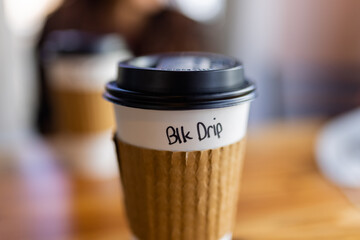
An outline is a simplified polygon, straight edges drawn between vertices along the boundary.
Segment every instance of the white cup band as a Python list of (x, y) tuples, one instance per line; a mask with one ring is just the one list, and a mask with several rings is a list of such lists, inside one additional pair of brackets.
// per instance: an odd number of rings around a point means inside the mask
[(235, 106), (223, 108), (193, 110), (153, 110), (134, 108), (114, 104), (116, 117), (117, 131), (117, 137), (124, 142), (140, 147), (165, 151), (198, 151), (217, 148), (231, 144), (241, 140), (245, 136), (246, 132), (249, 109), (250, 102), (246, 102)]

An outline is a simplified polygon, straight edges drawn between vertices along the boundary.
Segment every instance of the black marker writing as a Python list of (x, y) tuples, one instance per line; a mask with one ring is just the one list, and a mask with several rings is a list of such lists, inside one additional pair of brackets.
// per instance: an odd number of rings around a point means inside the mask
[[(191, 131), (186, 131), (184, 127), (184, 126), (179, 127), (169, 126), (166, 129), (166, 134), (168, 142), (169, 145), (187, 143), (187, 142), (192, 140), (194, 138), (192, 137), (191, 136)], [(219, 139), (221, 138), (221, 134), (223, 130), (222, 124), (220, 123), (221, 122), (210, 125), (206, 125), (206, 124), (202, 122), (198, 122), (196, 125), (197, 133), (197, 138), (199, 141), (203, 141), (205, 139), (209, 138), (216, 137)], [(217, 118), (213, 118), (214, 121)]]
[(180, 131), (181, 131), (181, 135), (180, 136), (179, 129), (180, 128), (174, 128), (173, 126), (169, 126), (166, 130), (166, 133), (169, 145), (171, 145), (177, 143), (181, 144), (182, 142), (186, 143), (189, 140), (193, 139), (190, 135), (190, 131), (187, 131), (186, 134), (183, 126), (181, 126)]
[(197, 128), (198, 138), (200, 142), (206, 138), (210, 138), (213, 134), (213, 136), (217, 136), (219, 138), (221, 137), (220, 134), (223, 130), (221, 123), (218, 123), (213, 125), (207, 126), (202, 122), (198, 122), (197, 124)]

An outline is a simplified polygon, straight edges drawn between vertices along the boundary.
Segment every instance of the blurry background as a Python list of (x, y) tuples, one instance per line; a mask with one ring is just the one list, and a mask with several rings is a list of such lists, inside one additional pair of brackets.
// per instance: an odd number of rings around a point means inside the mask
[[(315, 118), (329, 119), (356, 108), (360, 105), (360, 50), (359, 11), (360, 3), (356, 0), (297, 0), (293, 1), (277, 0), (227, 0), (190, 1), (186, 0), (42, 0), (33, 1), (20, 0), (0, 0), (0, 75), (0, 147), (1, 157), (18, 153), (18, 148), (32, 142), (40, 134), (51, 136), (60, 132), (84, 132), (83, 128), (74, 130), (77, 123), (65, 122), (71, 119), (81, 119), (73, 114), (85, 115), (76, 108), (67, 112), (66, 101), (72, 98), (83, 98), (76, 93), (62, 92), (57, 88), (77, 82), (78, 87), (92, 84), (97, 81), (97, 95), (101, 94), (103, 84), (115, 76), (116, 59), (158, 52), (179, 51), (209, 51), (231, 55), (243, 61), (247, 77), (257, 82), (259, 95), (251, 110), (250, 123), (253, 127), (275, 121)], [(93, 129), (111, 129), (110, 119), (107, 123), (96, 123)], [(69, 115), (63, 124), (55, 122), (64, 115)], [(93, 118), (90, 112), (97, 112), (89, 107), (87, 119)]]
[[(359, 58), (360, 50), (359, 11), (360, 3), (356, 0), (307, 0), (299, 1), (271, 0), (267, 1), (225, 0), (192, 1), (187, 0), (37, 0), (36, 2), (24, 0), (0, 0), (0, 46), (1, 50), (0, 113), (0, 150), (2, 156), (17, 154), (17, 148), (31, 142), (40, 133), (50, 137), (59, 132), (83, 132), (84, 129), (74, 129), (77, 123), (66, 120), (57, 124), (58, 118), (83, 120), (73, 114), (86, 115), (88, 119), (93, 118), (90, 109), (86, 114), (75, 108), (67, 112), (66, 102), (77, 94), (59, 91), (58, 87), (77, 82), (85, 86), (97, 81), (97, 95), (101, 94), (103, 84), (115, 76), (116, 59), (158, 52), (179, 51), (209, 51), (231, 55), (243, 61), (247, 77), (257, 82), (259, 95), (251, 110), (250, 125), (255, 126), (275, 121), (314, 118), (330, 118), (354, 109), (360, 105), (360, 77)], [(96, 123), (94, 129), (111, 129), (110, 123)]]
[[(36, 164), (43, 167), (48, 158), (58, 163), (58, 159), (94, 157), (92, 168), (86, 173), (98, 177), (114, 177), (114, 160), (110, 155), (107, 165), (96, 162), (103, 153), (110, 151), (112, 122), (96, 120), (96, 109), (107, 109), (102, 104), (101, 94), (103, 84), (111, 79), (116, 70), (116, 59), (157, 52), (178, 51), (209, 51), (233, 56), (244, 62), (246, 75), (257, 83), (259, 96), (252, 106), (250, 120), (251, 131), (273, 123), (281, 124), (312, 119), (332, 120), (343, 114), (358, 109), (360, 101), (360, 1), (354, 0), (157, 0), (0, 0), (0, 174), (20, 162), (35, 169)], [(344, 185), (360, 186), (360, 143), (359, 112), (350, 116), (345, 124), (333, 125), (333, 133), (323, 134), (317, 151), (319, 159), (330, 159), (322, 167), (325, 172), (337, 175), (344, 163), (329, 165), (331, 158), (337, 160), (351, 159), (351, 175), (346, 168), (341, 176), (359, 176), (346, 181)], [(88, 125), (80, 127), (74, 114), (87, 115)], [(82, 99), (95, 99), (85, 110), (80, 107)], [(77, 99), (79, 105), (68, 105), (67, 99)], [(335, 134), (340, 140), (327, 144), (325, 139), (333, 139)], [(78, 163), (75, 168), (84, 168), (89, 163)], [(62, 123), (58, 124), (59, 116), (67, 116)], [(56, 153), (59, 149), (65, 154), (61, 157)], [(342, 146), (341, 151), (334, 151), (335, 147)], [(104, 114), (111, 120), (112, 116), (109, 112)], [(75, 150), (84, 149), (74, 155)], [(95, 150), (100, 145), (104, 147)]]
[[(136, 55), (162, 51), (203, 50), (227, 54), (237, 57), (244, 62), (247, 76), (257, 81), (259, 89), (259, 96), (252, 110), (251, 123), (260, 123), (275, 119), (318, 116), (331, 117), (356, 107), (360, 104), (359, 67), (359, 44), (360, 32), (358, 28), (359, 16), (358, 11), (359, 3), (355, 0), (340, 0), (294, 1), (289, 2), (280, 0), (260, 1), (227, 1), (219, 0), (203, 1), (111, 0), (101, 1), (71, 0), (37, 0), (36, 3), (23, 0), (2, 0), (0, 6), (1, 32), (1, 120), (0, 124), (2, 145), (8, 144), (10, 140), (37, 128), (46, 132), (48, 100), (42, 95), (48, 90), (40, 78), (38, 69), (35, 48), (42, 52), (49, 34), (57, 30), (80, 30), (97, 34), (116, 33), (125, 40), (131, 53)], [(138, 19), (129, 16), (124, 11), (132, 11), (138, 14)], [(11, 100), (12, 106), (7, 105)]]

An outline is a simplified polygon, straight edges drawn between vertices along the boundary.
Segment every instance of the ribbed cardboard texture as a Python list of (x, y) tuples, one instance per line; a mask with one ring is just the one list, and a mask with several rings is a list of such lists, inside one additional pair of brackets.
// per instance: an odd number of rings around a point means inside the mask
[(96, 91), (86, 91), (63, 89), (52, 89), (52, 100), (55, 119), (56, 127), (59, 132), (74, 133), (93, 133), (111, 129), (115, 127), (113, 108), (111, 104), (102, 98), (102, 90)]
[(115, 140), (117, 147), (121, 176), (124, 192), (126, 209), (129, 222), (134, 235), (140, 240), (187, 240), (191, 239), (204, 240), (218, 240), (232, 231), (235, 219), (237, 201), (245, 144), (245, 140), (226, 146), (211, 150), (188, 152), (178, 152), (162, 151), (146, 149), (127, 144), (119, 140)]

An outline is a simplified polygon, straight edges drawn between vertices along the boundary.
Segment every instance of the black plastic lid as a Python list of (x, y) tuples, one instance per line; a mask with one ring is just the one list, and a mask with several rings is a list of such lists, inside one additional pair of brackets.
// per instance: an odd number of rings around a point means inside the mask
[(243, 65), (234, 58), (216, 54), (208, 53), (185, 52), (181, 53), (170, 53), (144, 56), (135, 58), (119, 63), (118, 68), (118, 77), (116, 81), (109, 82), (106, 87), (105, 98), (114, 103), (131, 107), (148, 109), (169, 110), (204, 109), (211, 108), (218, 108), (232, 106), (242, 102), (252, 100), (255, 96), (255, 87), (253, 83), (245, 79), (244, 74)]
[(60, 55), (64, 56), (69, 55), (71, 56), (76, 55), (90, 55), (106, 53), (124, 49), (125, 47), (122, 41), (119, 36), (112, 34), (98, 34), (76, 30), (61, 30), (57, 31), (54, 31), (49, 34), (45, 40), (44, 46), (42, 50), (45, 54), (50, 55)]

